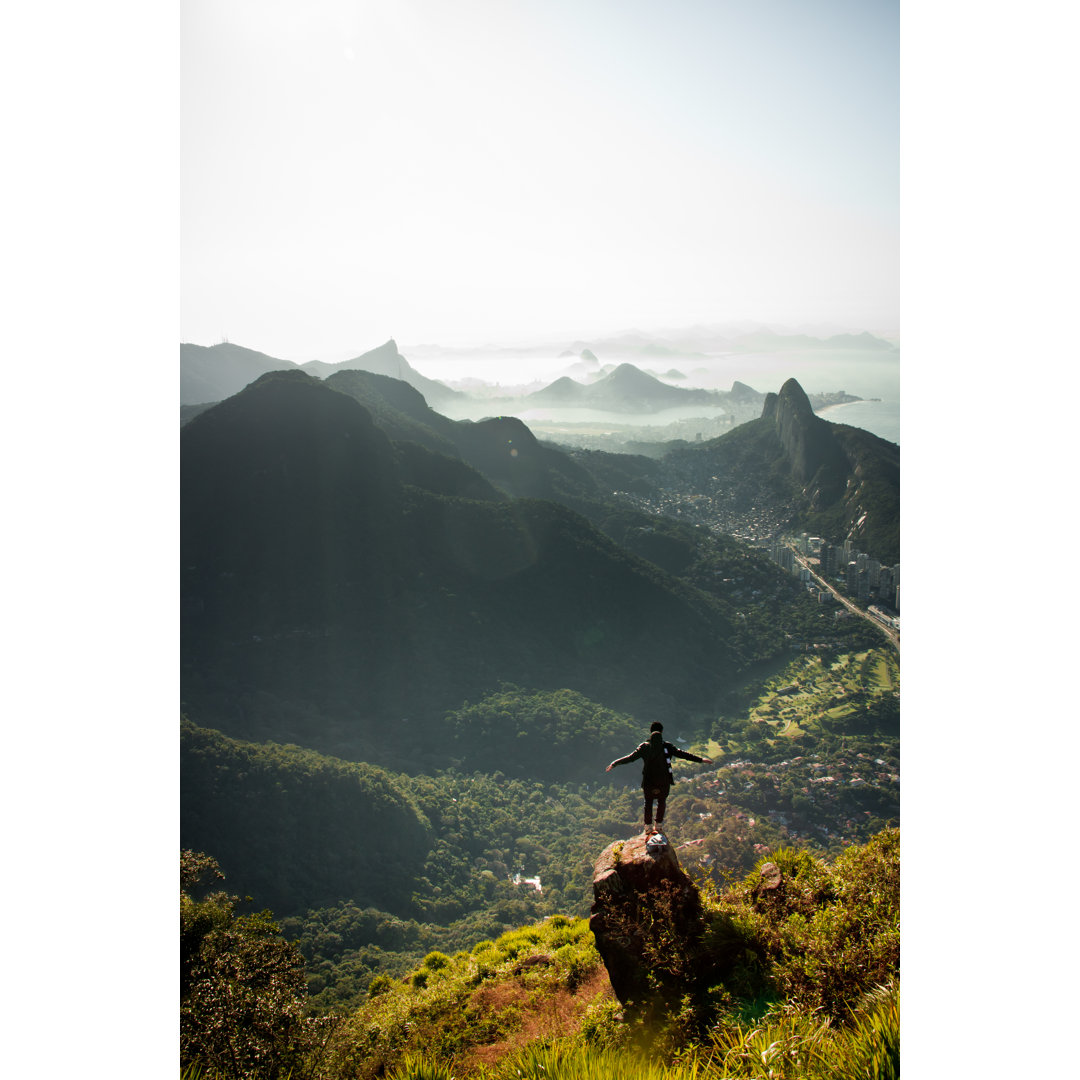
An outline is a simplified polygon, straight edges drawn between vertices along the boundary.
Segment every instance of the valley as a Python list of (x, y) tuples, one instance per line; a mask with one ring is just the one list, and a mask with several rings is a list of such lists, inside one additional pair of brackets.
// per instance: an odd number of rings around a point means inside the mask
[[(871, 435), (821, 421), (794, 379), (769, 395), (736, 387), (740, 421), (712, 438), (627, 442), (626, 452), (540, 439), (516, 416), (456, 420), (432, 407), (415, 385), (355, 363), (330, 372), (271, 369), (219, 404), (188, 408), (182, 430), (181, 843), (219, 860), (229, 887), (272, 909), (303, 956), (311, 1010), (333, 1017), (357, 1007), (378, 979), (404, 976), (433, 949), (451, 954), (540, 918), (587, 915), (595, 853), (640, 827), (640, 791), (634, 769), (607, 777), (603, 764), (633, 748), (657, 717), (679, 744), (714, 759), (713, 766), (679, 766), (667, 817), (681, 860), (695, 880), (721, 888), (752, 869), (765, 852), (792, 845), (831, 858), (899, 823), (899, 666), (879, 627), (822, 601), (774, 560), (775, 542), (804, 526), (827, 525), (891, 555), (898, 527), (898, 450)], [(407, 375), (388, 347), (376, 357)]]

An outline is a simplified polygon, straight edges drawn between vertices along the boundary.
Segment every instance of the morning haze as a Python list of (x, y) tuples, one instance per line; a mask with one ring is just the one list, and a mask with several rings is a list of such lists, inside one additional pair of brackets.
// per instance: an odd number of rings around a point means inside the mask
[(449, 346), (598, 337), (627, 331), (748, 319), (785, 327), (815, 323), (885, 335), (897, 333), (898, 6), (886, 3), (682, 4), (675, 11), (639, 1), (582, 5), (563, 3), (266, 4), (237, 0), (183, 5), (182, 340), (209, 345), (224, 338), (296, 362), (345, 359), (382, 341)]

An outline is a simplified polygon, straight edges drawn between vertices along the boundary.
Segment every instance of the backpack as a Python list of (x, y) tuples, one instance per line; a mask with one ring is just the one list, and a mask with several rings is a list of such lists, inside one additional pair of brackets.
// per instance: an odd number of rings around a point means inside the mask
[(654, 732), (649, 741), (642, 744), (642, 756), (643, 764), (642, 785), (647, 788), (664, 787), (670, 784), (672, 779), (671, 775), (669, 755), (660, 732)]

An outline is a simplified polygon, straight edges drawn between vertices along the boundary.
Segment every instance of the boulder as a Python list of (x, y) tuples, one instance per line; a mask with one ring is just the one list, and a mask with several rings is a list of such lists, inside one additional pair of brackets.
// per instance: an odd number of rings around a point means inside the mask
[(625, 1006), (642, 1006), (655, 997), (674, 999), (688, 987), (693, 977), (693, 958), (704, 927), (701, 894), (680, 865), (674, 849), (669, 845), (650, 851), (643, 836), (610, 844), (601, 854), (594, 868), (590, 926), (617, 998)]

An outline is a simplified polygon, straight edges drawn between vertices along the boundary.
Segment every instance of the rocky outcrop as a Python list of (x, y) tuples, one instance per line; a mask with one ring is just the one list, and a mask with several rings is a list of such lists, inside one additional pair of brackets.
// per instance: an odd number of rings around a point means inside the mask
[(806, 393), (795, 379), (787, 379), (778, 394), (768, 394), (763, 407), (762, 420), (773, 426), (788, 462), (791, 476), (802, 485), (813, 509), (819, 509), (842, 496), (849, 471), (847, 458), (835, 441), (830, 424), (815, 415)]
[(601, 854), (594, 868), (593, 882), (594, 902), (591, 909), (590, 926), (616, 996), (624, 1006), (644, 1007), (650, 1000), (677, 997), (693, 979), (694, 955), (704, 927), (701, 898), (695, 885), (683, 870), (674, 851), (669, 845), (652, 852), (641, 835), (632, 839), (611, 844)]

